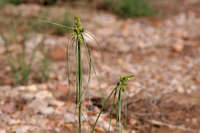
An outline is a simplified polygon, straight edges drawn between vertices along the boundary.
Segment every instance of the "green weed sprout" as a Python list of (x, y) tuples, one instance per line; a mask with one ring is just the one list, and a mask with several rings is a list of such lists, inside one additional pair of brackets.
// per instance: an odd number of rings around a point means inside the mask
[(6, 54), (7, 60), (9, 64), (14, 75), (14, 78), (17, 84), (28, 84), (30, 77), (30, 75), (32, 71), (32, 63), (35, 57), (35, 53), (37, 49), (35, 48), (31, 56), (30, 61), (31, 62), (27, 62), (25, 52), (25, 47), (23, 47), (22, 50), (23, 51), (19, 54), (15, 56), (17, 57), (12, 56), (7, 50)]
[[(8, 50), (9, 48), (9, 42), (6, 41), (5, 48), (6, 46), (6, 51), (5, 55), (7, 59), (8, 63), (11, 68), (13, 74), (13, 78), (14, 78), (16, 84), (23, 84), (25, 85), (29, 83), (31, 76), (32, 73), (34, 68), (40, 68), (36, 71), (36, 75), (32, 76), (37, 79), (37, 78), (41, 80), (39, 81), (48, 81), (49, 77), (50, 60), (47, 55), (44, 51), (40, 44), (39, 44), (33, 49), (31, 54), (30, 57), (27, 56), (26, 51), (26, 47), (24, 43), (22, 43), (22, 51), (19, 52), (15, 55), (14, 55)], [(43, 60), (40, 61), (40, 65), (34, 66), (33, 67), (33, 63), (35, 60), (37, 50), (43, 54)], [(24, 38), (23, 42), (24, 40), (27, 38)], [(28, 36), (24, 36), (26, 37)], [(38, 72), (38, 76), (37, 74)]]
[(96, 127), (98, 121), (105, 107), (105, 106), (108, 102), (112, 95), (114, 96), (113, 105), (112, 103), (112, 108), (111, 113), (113, 110), (114, 106), (117, 93), (118, 93), (117, 103), (118, 105), (117, 122), (118, 122), (120, 129), (120, 133), (122, 133), (121, 119), (122, 107), (122, 92), (125, 92), (126, 88), (125, 90), (124, 86), (128, 85), (128, 80), (133, 77), (135, 76), (132, 73), (131, 75), (125, 76), (121, 76), (119, 80), (116, 85), (116, 86), (111, 92), (107, 98), (106, 98), (98, 115), (96, 120), (90, 133), (94, 133), (94, 131)]

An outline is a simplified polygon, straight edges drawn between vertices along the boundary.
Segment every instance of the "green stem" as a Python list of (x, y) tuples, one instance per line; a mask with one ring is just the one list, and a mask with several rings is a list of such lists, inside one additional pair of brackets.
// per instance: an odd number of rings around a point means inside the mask
[(120, 133), (122, 133), (122, 128), (121, 121), (121, 117), (122, 103), (122, 88), (120, 87), (119, 91), (118, 104), (118, 122), (120, 129)]
[(112, 107), (110, 114), (110, 118), (109, 125), (108, 132), (110, 132), (110, 127), (112, 119), (112, 115), (114, 108), (116, 99), (117, 91), (117, 89), (114, 93), (114, 95)]
[(104, 109), (106, 104), (112, 95), (117, 89), (119, 86), (118, 84), (112, 91), (109, 95), (104, 102), (104, 103), (98, 115), (93, 127), (90, 133), (93, 133), (96, 127), (98, 121), (100, 117), (100, 116), (102, 113)]
[(78, 98), (79, 88), (78, 90), (79, 86), (79, 65), (78, 64), (79, 56), (78, 51), (79, 53), (78, 49), (79, 50), (78, 46), (79, 44), (77, 39), (76, 42), (76, 107), (78, 105), (78, 101), (79, 97)]
[(78, 89), (77, 87), (78, 93), (77, 92), (78, 96), (78, 102), (79, 104), (78, 103), (79, 117), (78, 121), (79, 123), (78, 132), (81, 133), (81, 116), (82, 118), (81, 114), (82, 102), (82, 95), (81, 97), (82, 91), (82, 70), (81, 55), (81, 47), (80, 43), (81, 44), (80, 40), (77, 40), (77, 63), (78, 67), (76, 68), (78, 68), (77, 73), (78, 71), (78, 78), (77, 76), (78, 80), (77, 85)]

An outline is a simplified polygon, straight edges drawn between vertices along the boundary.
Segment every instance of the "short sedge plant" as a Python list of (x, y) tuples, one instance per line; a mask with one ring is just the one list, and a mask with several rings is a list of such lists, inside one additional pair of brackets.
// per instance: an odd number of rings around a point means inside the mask
[[(121, 76), (119, 80), (116, 85), (116, 86), (111, 92), (104, 102), (101, 109), (99, 113), (92, 129), (90, 133), (94, 133), (96, 126), (101, 114), (102, 114), (105, 107), (111, 97), (114, 96), (113, 104), (112, 105), (112, 109), (110, 114), (112, 114), (112, 112), (114, 108), (116, 97), (116, 96), (118, 92), (117, 102), (118, 108), (117, 117), (117, 121), (120, 129), (120, 133), (122, 133), (122, 126), (121, 122), (122, 110), (122, 93), (125, 92), (126, 88), (125, 90), (124, 86), (128, 85), (128, 80), (133, 77), (135, 76), (133, 75), (130, 75), (126, 76)], [(110, 119), (110, 124), (111, 122), (111, 117)]]

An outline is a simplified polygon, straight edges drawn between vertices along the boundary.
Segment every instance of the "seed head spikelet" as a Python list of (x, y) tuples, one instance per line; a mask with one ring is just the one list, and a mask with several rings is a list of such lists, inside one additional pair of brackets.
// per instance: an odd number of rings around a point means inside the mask
[(82, 34), (84, 33), (84, 28), (81, 26), (81, 22), (79, 17), (75, 16), (74, 19), (74, 31), (72, 35), (74, 37), (78, 39), (81, 43), (80, 44), (84, 43), (83, 42)]

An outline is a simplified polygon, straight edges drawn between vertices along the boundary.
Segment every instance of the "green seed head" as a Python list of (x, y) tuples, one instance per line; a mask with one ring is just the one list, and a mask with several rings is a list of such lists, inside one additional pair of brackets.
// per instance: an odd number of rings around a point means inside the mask
[(74, 33), (72, 34), (74, 38), (75, 36), (82, 44), (83, 41), (82, 34), (84, 31), (84, 29), (81, 25), (81, 21), (79, 17), (75, 16), (74, 19)]
[(121, 76), (120, 79), (119, 84), (122, 88), (124, 92), (125, 90), (126, 89), (122, 86), (124, 86), (128, 85), (128, 80), (133, 77), (135, 76), (132, 74), (131, 75), (125, 76)]

